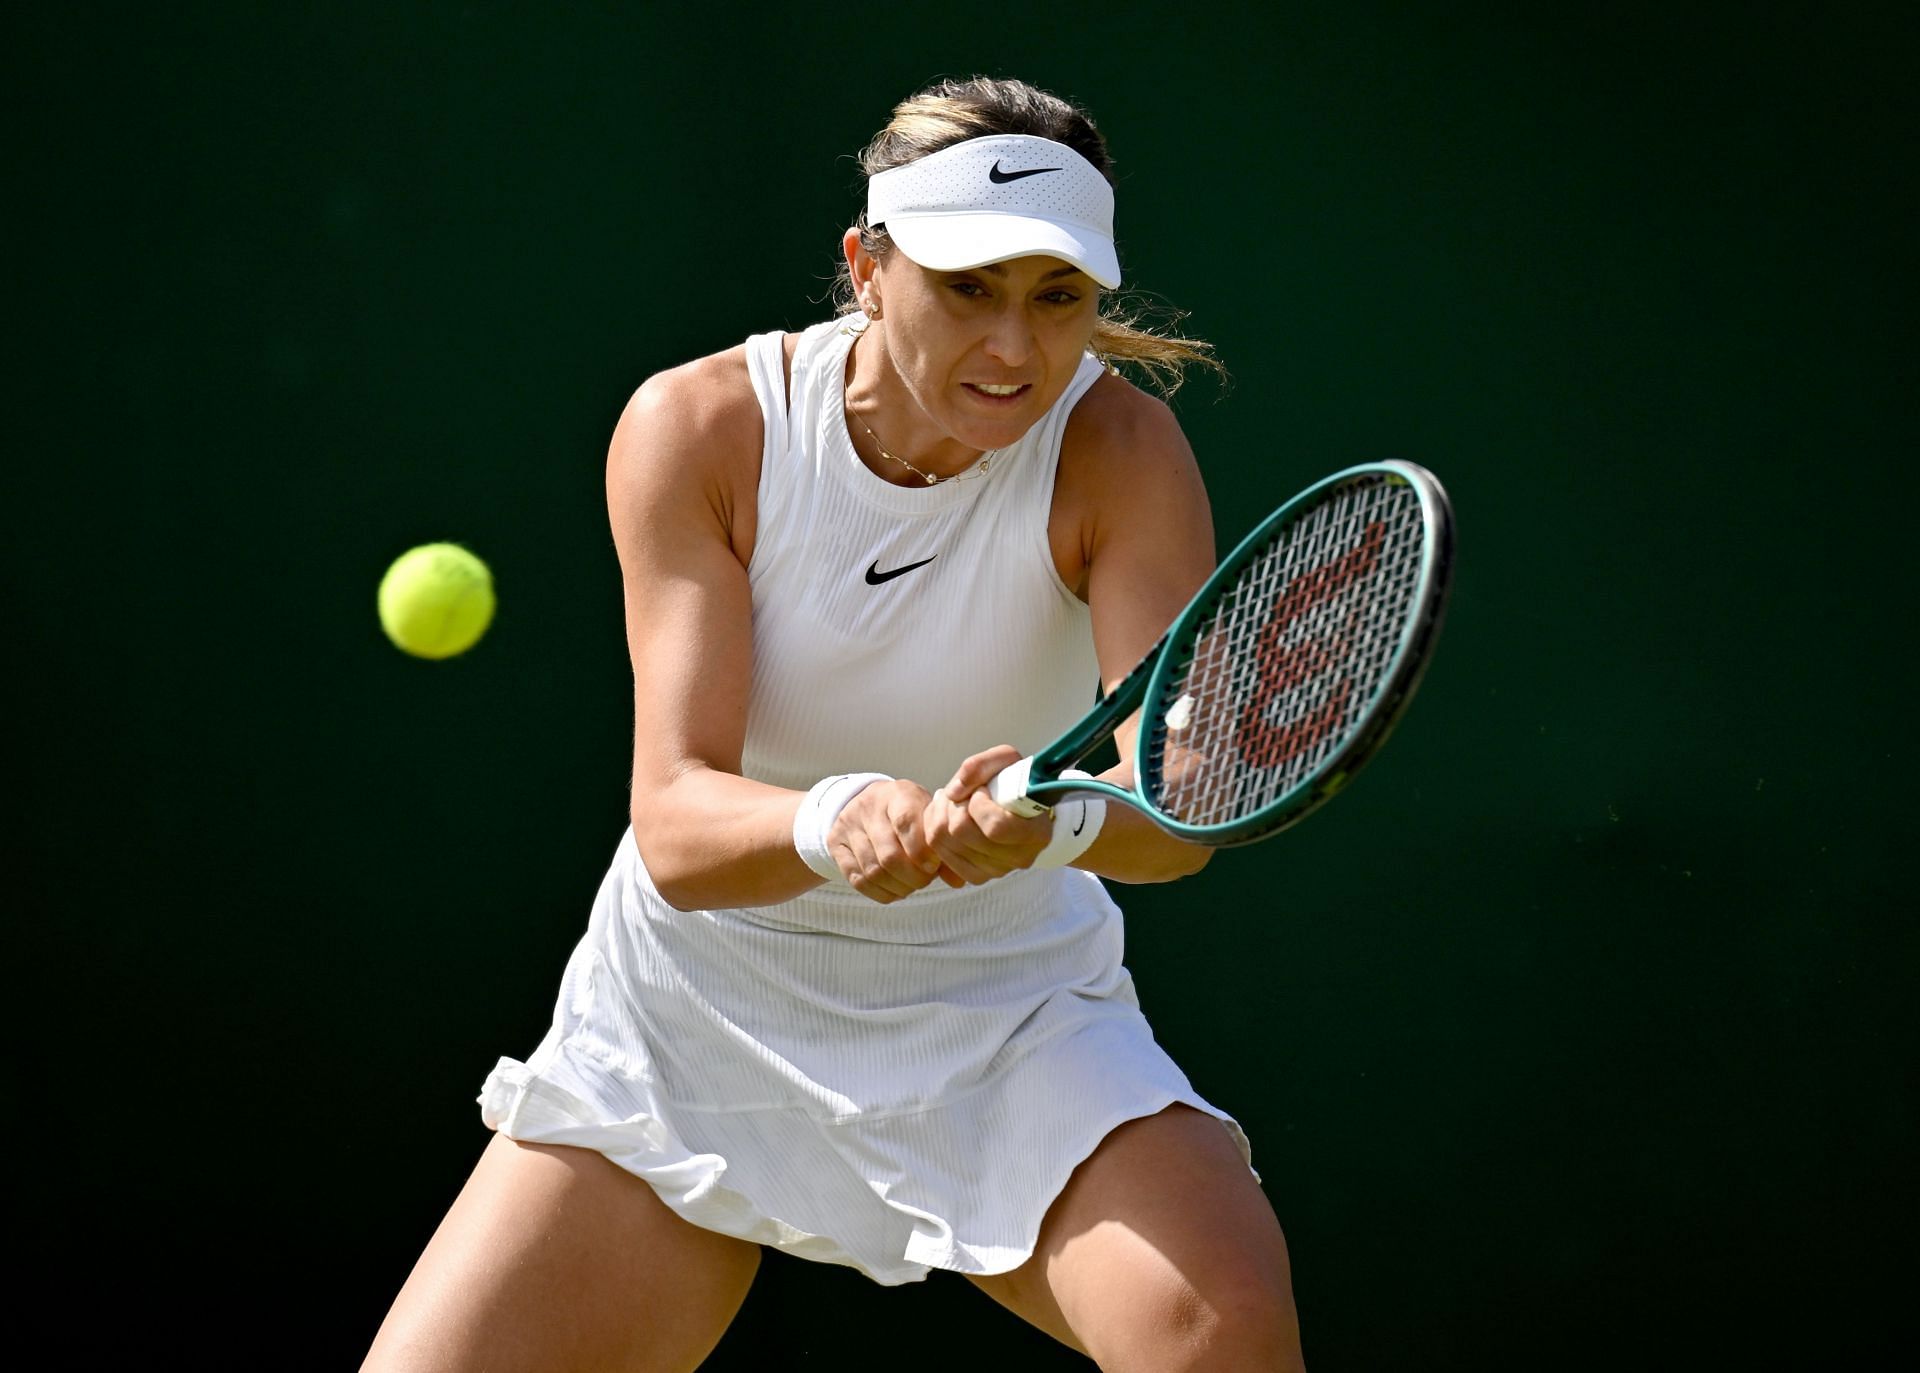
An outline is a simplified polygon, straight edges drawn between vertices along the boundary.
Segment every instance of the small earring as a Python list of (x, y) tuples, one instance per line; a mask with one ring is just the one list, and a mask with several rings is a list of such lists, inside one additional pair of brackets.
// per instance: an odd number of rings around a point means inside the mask
[(864, 308), (867, 314), (872, 318), (877, 320), (880, 316), (879, 306), (870, 299), (867, 299), (864, 303)]

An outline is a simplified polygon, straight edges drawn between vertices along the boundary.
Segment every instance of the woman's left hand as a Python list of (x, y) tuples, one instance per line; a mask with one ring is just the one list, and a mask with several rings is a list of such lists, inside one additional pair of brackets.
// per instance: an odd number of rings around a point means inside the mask
[(993, 800), (986, 789), (993, 778), (1024, 755), (1018, 749), (1003, 744), (972, 756), (962, 763), (950, 782), (933, 793), (925, 814), (925, 837), (944, 862), (940, 877), (951, 886), (983, 884), (1030, 866), (1051, 839), (1053, 821), (1049, 815), (1026, 819), (1007, 810)]

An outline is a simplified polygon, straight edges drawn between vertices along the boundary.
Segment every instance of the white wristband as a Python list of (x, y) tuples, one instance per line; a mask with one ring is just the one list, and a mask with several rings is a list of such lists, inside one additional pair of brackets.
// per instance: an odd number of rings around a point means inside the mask
[[(1087, 851), (1099, 835), (1105, 819), (1107, 803), (1105, 798), (1097, 795), (1083, 795), (1069, 798), (1053, 806), (1053, 827), (1051, 840), (1034, 861), (1034, 868), (1064, 868)], [(1091, 774), (1075, 769), (1067, 769), (1061, 775), (1062, 779), (1089, 779)]]
[(866, 787), (876, 782), (893, 780), (889, 775), (869, 772), (836, 775), (816, 783), (808, 792), (794, 818), (793, 833), (795, 850), (810, 869), (827, 880), (845, 882), (844, 875), (829, 851), (827, 840), (831, 827), (842, 810)]

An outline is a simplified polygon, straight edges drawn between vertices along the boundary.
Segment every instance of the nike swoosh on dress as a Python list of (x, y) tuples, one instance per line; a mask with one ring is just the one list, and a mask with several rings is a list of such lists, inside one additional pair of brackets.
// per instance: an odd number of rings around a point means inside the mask
[(870, 585), (880, 585), (933, 561), (939, 555), (935, 554), (925, 559), (883, 572), (878, 571), (877, 558), (865, 572), (865, 581)]

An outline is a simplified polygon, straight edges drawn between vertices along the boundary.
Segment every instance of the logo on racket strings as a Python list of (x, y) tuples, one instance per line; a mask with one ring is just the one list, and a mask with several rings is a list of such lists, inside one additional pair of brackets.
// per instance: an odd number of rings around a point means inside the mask
[(1268, 770), (1279, 768), (1317, 747), (1342, 721), (1355, 684), (1351, 675), (1343, 676), (1320, 707), (1275, 726), (1267, 717), (1274, 699), (1298, 688), (1336, 667), (1344, 642), (1327, 633), (1312, 634), (1291, 645), (1284, 643), (1289, 629), (1305, 615), (1345, 591), (1376, 568), (1386, 529), (1381, 521), (1369, 522), (1358, 544), (1343, 555), (1294, 577), (1276, 597), (1272, 611), (1256, 642), (1255, 660), (1260, 686), (1239, 716), (1236, 740), (1241, 759), (1250, 766)]

